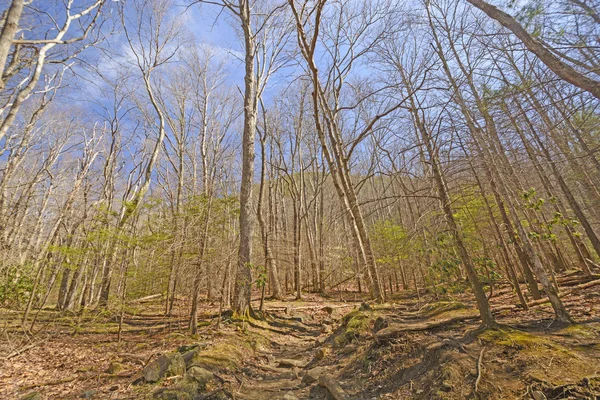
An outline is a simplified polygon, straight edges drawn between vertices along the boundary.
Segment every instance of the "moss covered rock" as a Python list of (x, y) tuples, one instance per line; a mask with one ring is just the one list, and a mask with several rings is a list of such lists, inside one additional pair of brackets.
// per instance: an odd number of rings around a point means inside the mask
[(142, 373), (145, 381), (150, 383), (155, 382), (165, 377), (184, 375), (186, 371), (186, 365), (181, 353), (177, 352), (163, 355), (152, 362), (145, 367)]
[(195, 383), (199, 389), (204, 390), (207, 384), (214, 380), (214, 374), (211, 372), (201, 367), (197, 366), (191, 366), (187, 371), (185, 377), (186, 380)]

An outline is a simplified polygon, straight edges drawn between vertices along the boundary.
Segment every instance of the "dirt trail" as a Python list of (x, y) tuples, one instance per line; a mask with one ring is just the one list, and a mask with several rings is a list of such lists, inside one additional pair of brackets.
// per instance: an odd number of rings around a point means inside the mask
[[(269, 324), (272, 329), (270, 348), (257, 351), (257, 356), (243, 362), (241, 381), (240, 385), (234, 393), (236, 399), (244, 400), (285, 399), (291, 399), (295, 398), (304, 399), (309, 397), (310, 386), (302, 384), (303, 377), (308, 369), (320, 360), (316, 353), (340, 322), (341, 317), (359, 304), (355, 303), (346, 303), (322, 302), (304, 303), (300, 308), (294, 308), (293, 304), (287, 306), (287, 313), (278, 310), (270, 312)], [(318, 398), (318, 394), (313, 394), (311, 398)]]

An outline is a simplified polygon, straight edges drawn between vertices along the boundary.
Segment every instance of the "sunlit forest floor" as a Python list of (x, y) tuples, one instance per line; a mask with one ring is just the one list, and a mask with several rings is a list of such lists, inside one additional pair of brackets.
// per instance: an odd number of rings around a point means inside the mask
[[(308, 294), (302, 301), (266, 301), (263, 318), (240, 321), (225, 314), (219, 321), (219, 304), (204, 304), (201, 310), (199, 335), (192, 337), (187, 334), (186, 303), (180, 298), (174, 317), (164, 317), (161, 298), (130, 304), (125, 309), (119, 343), (119, 314), (86, 311), (77, 315), (64, 315), (49, 309), (40, 311), (33, 333), (26, 333), (21, 326), (19, 313), (1, 309), (0, 374), (0, 399), (66, 399), (83, 398), (106, 399), (287, 399), (457, 399), (470, 398), (493, 399), (579, 399), (600, 397), (600, 285), (574, 274), (558, 277), (564, 301), (578, 323), (568, 327), (554, 325), (549, 303), (533, 302), (529, 312), (513, 305), (518, 303), (510, 286), (495, 286), (490, 301), (502, 330), (480, 330), (476, 311), (470, 292), (437, 294), (402, 291), (382, 305), (371, 304), (355, 292), (332, 292), (328, 298)], [(148, 368), (161, 354), (171, 355), (180, 352), (187, 363), (181, 372), (162, 377), (155, 383), (144, 382)], [(192, 368), (210, 375), (189, 384)]]

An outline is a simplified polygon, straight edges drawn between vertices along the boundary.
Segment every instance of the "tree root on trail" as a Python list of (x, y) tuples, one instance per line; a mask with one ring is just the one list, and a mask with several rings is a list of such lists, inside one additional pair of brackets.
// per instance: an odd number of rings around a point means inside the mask
[(383, 340), (394, 337), (403, 332), (420, 331), (433, 329), (459, 322), (477, 319), (481, 318), (478, 312), (471, 313), (433, 321), (426, 321), (418, 323), (402, 324), (395, 323), (381, 330), (375, 334), (376, 340)]
[(336, 381), (329, 375), (324, 374), (319, 377), (319, 385), (326, 388), (335, 400), (346, 400), (349, 398), (344, 391)]
[[(257, 329), (261, 329), (269, 331), (278, 334), (283, 335), (287, 335), (292, 336), (296, 338), (302, 338), (302, 335), (298, 335), (292, 332), (289, 332), (273, 328), (269, 326), (263, 326), (255, 323), (248, 319), (249, 320), (233, 319), (232, 317), (231, 321), (233, 322), (242, 323), (246, 323), (252, 327)], [(267, 324), (269, 323), (265, 321)]]

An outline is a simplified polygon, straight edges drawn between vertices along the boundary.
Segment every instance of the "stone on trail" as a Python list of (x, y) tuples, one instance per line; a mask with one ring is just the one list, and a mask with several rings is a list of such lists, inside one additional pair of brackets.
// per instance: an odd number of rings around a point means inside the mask
[(313, 383), (318, 381), (320, 376), (328, 371), (325, 367), (315, 367), (306, 372), (302, 380), (302, 383), (309, 385)]
[(292, 392), (288, 392), (284, 395), (283, 400), (299, 400)]
[(376, 333), (383, 329), (388, 327), (389, 325), (388, 321), (383, 317), (379, 316), (375, 321), (373, 330), (375, 334)]
[(186, 366), (190, 366), (190, 365), (195, 357), (199, 350), (199, 348), (196, 348), (183, 353), (182, 352), (182, 357)]
[(547, 400), (547, 398), (544, 393), (540, 391), (534, 390), (532, 393), (533, 399), (536, 400)]
[(291, 368), (296, 367), (303, 368), (308, 364), (305, 362), (300, 360), (288, 359), (283, 359), (279, 360), (278, 365), (281, 368)]
[(166, 355), (162, 355), (158, 358), (149, 364), (143, 369), (142, 373), (145, 381), (151, 383), (156, 382), (162, 378), (167, 377), (180, 375), (184, 375), (186, 370), (186, 365), (183, 356), (178, 352), (174, 352)]
[(90, 399), (94, 398), (95, 394), (96, 394), (96, 390), (91, 389), (86, 391), (82, 394), (79, 397), (83, 399)]
[(213, 373), (201, 367), (197, 366), (191, 366), (187, 371), (185, 376), (187, 380), (196, 383), (200, 389), (204, 389), (208, 383), (212, 381), (215, 378)]
[(329, 325), (323, 324), (320, 331), (324, 334), (328, 334), (332, 333), (333, 330), (331, 326)]
[(315, 351), (315, 358), (319, 360), (320, 360), (324, 359), (327, 355), (328, 352), (326, 348), (321, 348)]
[(107, 373), (112, 374), (116, 374), (122, 371), (123, 369), (123, 365), (117, 362), (111, 362), (108, 367), (106, 371)]
[(319, 378), (319, 385), (326, 388), (335, 400), (347, 400), (348, 397), (337, 381), (331, 376), (327, 374), (322, 374)]
[(184, 345), (180, 346), (177, 350), (178, 352), (183, 354), (196, 349), (199, 347), (199, 344), (195, 343), (195, 344), (188, 345)]

